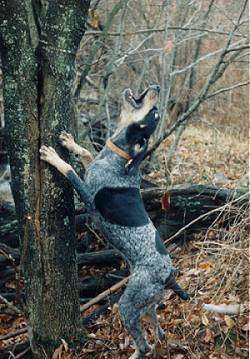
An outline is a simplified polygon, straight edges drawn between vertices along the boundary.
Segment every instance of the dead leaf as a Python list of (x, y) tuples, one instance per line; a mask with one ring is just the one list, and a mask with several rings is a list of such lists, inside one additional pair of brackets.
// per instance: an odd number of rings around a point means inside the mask
[(204, 340), (206, 343), (213, 343), (214, 341), (214, 337), (213, 332), (209, 329), (207, 327), (205, 335)]
[(234, 328), (235, 323), (234, 320), (227, 315), (225, 315), (224, 319), (227, 326), (227, 327), (231, 329), (233, 326)]
[(68, 352), (69, 348), (67, 342), (63, 339), (61, 339), (65, 352)]
[(64, 347), (62, 343), (54, 352), (52, 356), (52, 359), (61, 359), (61, 357), (63, 350)]
[(98, 30), (99, 28), (100, 18), (98, 13), (92, 9), (90, 9), (89, 12), (89, 23), (92, 28)]
[(211, 271), (211, 270), (213, 266), (213, 264), (211, 262), (207, 261), (205, 262), (203, 262), (199, 263), (198, 267), (203, 270), (207, 271), (207, 272)]
[(209, 321), (206, 315), (204, 314), (203, 313), (202, 318), (201, 320), (204, 325), (207, 326), (209, 325)]
[(166, 43), (165, 47), (164, 45), (164, 50), (166, 53), (171, 51), (173, 47), (173, 41), (172, 40), (168, 40)]
[(249, 331), (249, 323), (245, 323), (247, 324), (243, 325), (241, 329), (244, 331)]
[(195, 276), (199, 275), (200, 271), (197, 269), (193, 268), (191, 269), (187, 271), (186, 271), (185, 275), (187, 276), (191, 275), (189, 276), (193, 275)]
[(169, 192), (165, 192), (162, 197), (161, 200), (161, 206), (163, 210), (168, 210), (170, 207), (170, 194)]

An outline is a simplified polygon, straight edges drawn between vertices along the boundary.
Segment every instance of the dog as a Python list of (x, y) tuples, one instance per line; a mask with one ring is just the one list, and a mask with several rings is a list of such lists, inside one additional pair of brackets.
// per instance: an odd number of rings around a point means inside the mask
[(141, 177), (139, 167), (146, 155), (150, 137), (155, 130), (160, 118), (156, 105), (158, 100), (160, 88), (156, 85), (150, 85), (140, 96), (135, 97), (131, 90), (127, 89), (123, 92), (121, 114), (119, 125), (113, 136), (107, 140), (106, 145), (94, 160), (89, 152), (76, 144), (72, 136), (64, 131), (60, 136), (61, 145), (80, 157), (82, 163), (88, 164), (84, 180), (81, 180), (70, 165), (63, 161), (52, 147), (42, 146), (40, 150), (41, 159), (52, 165), (68, 179), (80, 196), (89, 212), (93, 214), (97, 221), (100, 228), (107, 239), (122, 255), (128, 263), (132, 274), (128, 284), (119, 302), (119, 311), (124, 325), (134, 341), (136, 349), (130, 359), (139, 359), (145, 354), (150, 355), (154, 349), (148, 343), (143, 334), (140, 321), (146, 314), (154, 328), (155, 336), (155, 343), (164, 338), (164, 333), (158, 322), (156, 308), (166, 289), (171, 288), (184, 300), (189, 298), (188, 294), (179, 287), (174, 278), (174, 269), (169, 255), (156, 229), (150, 219), (144, 207), (140, 192), (140, 185)]

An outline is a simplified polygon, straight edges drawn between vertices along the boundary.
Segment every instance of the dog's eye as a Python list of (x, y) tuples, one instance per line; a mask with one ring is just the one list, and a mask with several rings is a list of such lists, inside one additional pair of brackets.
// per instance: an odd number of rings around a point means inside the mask
[(155, 119), (158, 119), (159, 117), (159, 115), (157, 111), (155, 114)]

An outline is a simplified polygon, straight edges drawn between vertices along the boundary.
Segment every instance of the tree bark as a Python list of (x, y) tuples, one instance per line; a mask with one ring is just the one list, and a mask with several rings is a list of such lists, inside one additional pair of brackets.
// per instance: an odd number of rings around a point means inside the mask
[(29, 337), (33, 354), (40, 358), (49, 357), (56, 347), (60, 344), (61, 338), (70, 343), (78, 337), (80, 319), (77, 280), (77, 264), (75, 250), (73, 192), (66, 180), (47, 165), (39, 161), (39, 149), (42, 144), (54, 146), (65, 159), (68, 155), (58, 147), (58, 135), (63, 130), (70, 131), (74, 110), (71, 92), (74, 76), (74, 62), (77, 49), (85, 30), (85, 23), (90, 1), (57, 0), (46, 3), (38, 0), (27, 1), (15, 0), (0, 0), (0, 19), (1, 29), (0, 46), (4, 79), (4, 104), (5, 118), (8, 135), (8, 147), (12, 178), (12, 189), (19, 221), (19, 230), (21, 241), (21, 265), (24, 278), (27, 303), (26, 307), (29, 329)]

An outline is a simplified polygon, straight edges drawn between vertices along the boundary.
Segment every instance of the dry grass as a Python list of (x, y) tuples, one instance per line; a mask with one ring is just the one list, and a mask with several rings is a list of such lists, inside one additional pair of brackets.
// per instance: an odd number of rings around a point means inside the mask
[(173, 166), (170, 174), (165, 165), (167, 151), (172, 142), (173, 137), (169, 138), (163, 143), (158, 151), (160, 166), (160, 171), (151, 174), (151, 177), (154, 177), (164, 185), (167, 176), (169, 182), (173, 185), (187, 183), (198, 183), (210, 185), (217, 184), (216, 181), (215, 175), (222, 172), (228, 180), (224, 183), (218, 183), (218, 185), (236, 189), (239, 185), (238, 181), (243, 177), (248, 175), (248, 165), (249, 157), (248, 153), (249, 147), (248, 141), (244, 136), (236, 135), (230, 131), (230, 127), (224, 127), (223, 130), (219, 130), (214, 126), (203, 125), (198, 127), (192, 126), (187, 128), (182, 137), (178, 148), (173, 159)]

